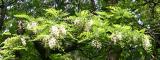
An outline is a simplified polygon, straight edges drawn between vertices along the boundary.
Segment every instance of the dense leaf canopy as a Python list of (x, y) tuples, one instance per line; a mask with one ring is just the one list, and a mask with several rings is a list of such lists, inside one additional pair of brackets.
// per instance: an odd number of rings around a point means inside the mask
[(0, 3), (0, 60), (156, 60), (160, 59), (160, 40), (159, 42), (160, 36), (160, 0), (1, 0)]

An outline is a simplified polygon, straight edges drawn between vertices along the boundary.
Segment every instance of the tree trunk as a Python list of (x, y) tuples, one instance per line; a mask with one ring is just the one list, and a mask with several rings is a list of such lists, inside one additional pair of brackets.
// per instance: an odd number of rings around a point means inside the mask
[(96, 5), (94, 0), (91, 0), (92, 7), (92, 11), (96, 11)]

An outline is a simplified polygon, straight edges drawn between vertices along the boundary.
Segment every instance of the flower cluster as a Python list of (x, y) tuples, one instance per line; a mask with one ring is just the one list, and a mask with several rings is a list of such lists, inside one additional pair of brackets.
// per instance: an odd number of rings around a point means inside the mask
[(28, 24), (27, 27), (29, 30), (33, 30), (34, 34), (35, 33), (37, 32), (36, 27), (38, 26), (37, 22), (32, 22)]
[(52, 49), (57, 45), (57, 40), (53, 37), (49, 39), (48, 42), (49, 48)]
[(101, 49), (102, 45), (101, 42), (97, 41), (98, 40), (94, 40), (91, 42), (91, 46), (93, 46), (93, 47)]
[(144, 41), (143, 42), (142, 40), (143, 44), (145, 50), (151, 49), (149, 48), (152, 46), (151, 42), (149, 38), (150, 37), (145, 35), (144, 37)]
[(81, 20), (76, 19), (74, 22), (75, 25), (80, 25), (81, 24)]
[(26, 46), (26, 41), (24, 37), (21, 37), (23, 38), (19, 38), (21, 39), (22, 45)]
[(28, 24), (28, 28), (31, 29), (37, 26), (38, 24), (35, 22), (30, 23)]
[(51, 34), (55, 37), (57, 37), (66, 35), (66, 31), (67, 32), (65, 28), (62, 26), (52, 26), (51, 29)]
[(118, 32), (115, 33), (114, 32), (111, 36), (111, 39), (114, 43), (114, 45), (117, 41), (122, 40), (122, 33)]
[(79, 28), (80, 26), (80, 28), (84, 27), (85, 22), (79, 19), (75, 19), (77, 20), (74, 20), (74, 25)]
[(93, 24), (93, 21), (91, 20), (85, 24), (85, 28), (84, 31), (90, 31)]
[(59, 37), (59, 28), (56, 26), (52, 26), (51, 29), (51, 34), (57, 37), (58, 35)]
[(65, 28), (62, 26), (59, 27), (59, 31), (62, 35), (66, 35), (66, 31), (67, 32)]

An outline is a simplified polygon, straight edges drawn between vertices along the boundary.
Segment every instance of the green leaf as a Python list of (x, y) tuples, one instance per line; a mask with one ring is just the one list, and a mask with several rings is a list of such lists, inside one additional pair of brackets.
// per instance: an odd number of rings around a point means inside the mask
[(13, 15), (16, 17), (21, 19), (18, 20), (20, 20), (23, 19), (21, 20), (26, 19), (26, 21), (28, 21), (32, 18), (31, 17), (25, 14), (19, 14), (17, 15)]

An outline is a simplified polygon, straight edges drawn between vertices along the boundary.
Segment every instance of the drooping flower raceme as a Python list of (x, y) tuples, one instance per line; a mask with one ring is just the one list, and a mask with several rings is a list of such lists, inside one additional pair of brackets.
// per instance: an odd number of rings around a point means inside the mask
[(59, 30), (57, 26), (52, 26), (51, 29), (51, 34), (55, 36), (55, 37), (59, 37)]
[(114, 43), (114, 45), (117, 41), (122, 40), (122, 33), (118, 32), (115, 33), (114, 32), (111, 36), (111, 39)]
[(51, 29), (51, 33), (54, 37), (58, 38), (57, 37), (61, 36), (65, 36), (67, 31), (66, 30), (64, 27), (65, 26), (57, 26), (59, 27), (55, 26), (52, 26)]
[(93, 22), (91, 19), (90, 21), (85, 24), (85, 31), (89, 31), (91, 29)]
[(24, 37), (20, 38), (23, 45), (26, 46), (26, 41)]
[(151, 42), (149, 38), (150, 37), (145, 35), (144, 37), (144, 41), (141, 42), (143, 42), (143, 46), (145, 50), (149, 50), (152, 46)]
[(81, 21), (77, 19), (77, 20), (74, 21), (75, 26), (76, 25), (78, 25), (82, 22)]
[(62, 26), (60, 26), (59, 29), (61, 35), (66, 35), (66, 29)]
[(31, 29), (35, 28), (38, 24), (35, 22), (31, 22), (33, 23), (29, 23), (27, 27), (30, 29)]
[(57, 45), (57, 41), (53, 36), (52, 38), (48, 40), (48, 44), (50, 49), (52, 49)]
[(37, 22), (32, 22), (27, 25), (27, 29), (31, 30), (35, 33), (37, 33), (36, 27), (38, 26)]

